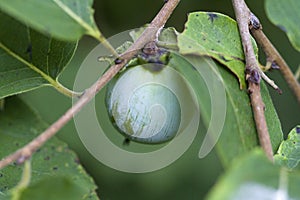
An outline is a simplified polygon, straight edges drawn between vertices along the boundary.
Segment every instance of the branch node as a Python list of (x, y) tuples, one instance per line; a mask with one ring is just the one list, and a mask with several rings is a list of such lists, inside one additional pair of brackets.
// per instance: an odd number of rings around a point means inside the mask
[(246, 67), (246, 80), (249, 82), (256, 83), (254, 84), (259, 84), (261, 79), (260, 71), (259, 71), (255, 68), (250, 67)]
[(250, 13), (249, 27), (250, 31), (252, 29), (259, 30), (257, 29), (262, 29), (262, 26), (258, 18), (251, 12)]
[[(277, 50), (263, 32), (262, 30), (258, 30), (252, 27), (251, 31), (252, 35), (255, 39), (257, 43), (261, 46), (264, 52), (267, 57), (267, 61), (271, 61), (271, 69), (279, 69), (287, 83), (297, 99), (299, 104), (300, 104), (300, 85), (289, 67), (285, 61), (281, 56)], [(281, 91), (276, 85), (275, 89), (279, 91), (280, 94), (282, 92)], [(253, 19), (255, 22), (254, 18)]]
[(114, 61), (115, 64), (117, 65), (118, 64), (122, 64), (120, 63), (124, 62), (124, 59), (120, 58), (116, 58)]
[(155, 55), (157, 53), (158, 49), (158, 48), (155, 41), (151, 41), (149, 42), (142, 48), (142, 52), (148, 55)]
[(23, 163), (31, 157), (30, 155), (22, 155), (16, 160), (16, 164), (19, 165), (23, 164)]

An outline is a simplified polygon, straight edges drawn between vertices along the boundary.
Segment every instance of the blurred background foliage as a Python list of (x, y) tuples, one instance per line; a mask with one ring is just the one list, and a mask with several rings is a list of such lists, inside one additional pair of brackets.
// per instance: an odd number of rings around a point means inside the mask
[[(113, 200), (128, 199), (202, 199), (221, 174), (223, 170), (215, 152), (211, 152), (205, 159), (198, 159), (198, 153), (203, 135), (199, 134), (188, 150), (181, 158), (171, 165), (161, 170), (155, 172), (144, 174), (130, 174), (117, 171), (105, 166), (92, 157), (86, 150), (79, 138), (72, 121), (59, 132), (58, 136), (69, 144), (71, 148), (75, 150), (79, 156), (81, 162), (87, 170), (89, 174), (93, 176), (99, 188), (98, 193), (101, 199), (109, 199)], [(142, 26), (146, 23), (150, 22), (163, 4), (163, 0), (142, 1), (136, 0), (125, 1), (121, 0), (95, 0), (94, 6), (96, 21), (100, 29), (107, 38), (113, 35), (126, 30)], [(52, 123), (71, 106), (71, 100), (55, 91), (53, 88), (47, 87), (21, 95), (24, 100), (30, 102), (34, 107), (48, 123)], [(260, 19), (266, 34), (278, 49), (292, 69), (295, 72), (300, 62), (300, 54), (292, 48), (285, 34), (278, 28), (270, 23), (265, 13), (264, 6), (264, 1), (258, 0), (250, 0), (246, 2), (252, 10)], [(299, 116), (300, 108), (292, 94), (278, 71), (273, 71), (268, 73), (277, 83), (283, 91), (283, 95), (279, 95), (269, 87), (277, 111), (282, 124), (283, 131), (286, 133), (299, 123)], [(187, 18), (187, 14), (194, 11), (214, 11), (226, 14), (234, 18), (234, 15), (230, 0), (189, 0), (181, 2), (166, 25), (175, 27), (178, 31), (182, 31)], [(74, 78), (81, 63), (88, 53), (97, 45), (97, 41), (89, 37), (84, 37), (80, 42), (76, 53), (73, 59), (60, 78), (60, 82), (72, 89)], [(264, 63), (264, 55), (260, 51), (260, 58), (262, 63)]]

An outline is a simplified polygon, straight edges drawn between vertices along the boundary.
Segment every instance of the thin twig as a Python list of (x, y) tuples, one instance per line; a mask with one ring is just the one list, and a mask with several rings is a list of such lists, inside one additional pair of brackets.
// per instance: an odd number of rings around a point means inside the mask
[(249, 25), (251, 16), (251, 13), (244, 1), (245, 0), (232, 0), (233, 5), (237, 21), (242, 42), (245, 56), (246, 64), (246, 78), (248, 82), (248, 90), (249, 90), (252, 107), (260, 144), (265, 152), (267, 156), (270, 160), (273, 160), (273, 152), (271, 143), (268, 131), (268, 129), (264, 113), (265, 108), (260, 92), (261, 69), (258, 64), (251, 41), (251, 37), (249, 29)]
[(15, 161), (18, 163), (22, 163), (30, 157), (39, 148), (48, 140), (56, 134), (74, 115), (80, 111), (82, 107), (86, 105), (96, 94), (98, 92), (117, 74), (119, 70), (123, 68), (128, 61), (136, 54), (138, 50), (142, 48), (149, 42), (155, 40), (156, 35), (157, 31), (161, 29), (164, 25), (180, 1), (181, 0), (168, 0), (165, 4), (160, 11), (153, 20), (150, 25), (143, 33), (133, 45), (123, 54), (118, 58), (118, 62), (114, 62), (117, 64), (111, 66), (109, 70), (101, 77), (89, 88), (85, 92), (75, 104), (63, 115), (47, 129), (36, 138), (22, 148), (10, 155), (0, 161), (0, 169), (6, 166)]
[(296, 97), (298, 101), (299, 105), (300, 103), (300, 85), (285, 61), (281, 56), (277, 50), (263, 32), (262, 30), (262, 26), (260, 24), (259, 27), (254, 27), (254, 26), (250, 29), (253, 36), (259, 45), (261, 46), (267, 57), (267, 61), (275, 64), (279, 66), (280, 71), (285, 79), (290, 88)]

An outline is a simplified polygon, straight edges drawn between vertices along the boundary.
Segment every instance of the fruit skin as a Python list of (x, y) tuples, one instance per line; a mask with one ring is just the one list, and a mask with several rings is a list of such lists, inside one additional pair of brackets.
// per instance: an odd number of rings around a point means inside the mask
[(139, 65), (133, 67), (129, 67), (121, 72), (118, 76), (114, 77), (107, 87), (106, 100), (106, 106), (111, 120), (120, 133), (122, 133), (125, 137), (137, 142), (154, 144), (168, 141), (175, 137), (179, 129), (181, 118), (181, 108), (179, 100), (175, 93), (177, 90), (183, 90), (182, 83), (183, 81), (178, 73), (168, 66), (155, 63), (147, 63), (149, 64)]

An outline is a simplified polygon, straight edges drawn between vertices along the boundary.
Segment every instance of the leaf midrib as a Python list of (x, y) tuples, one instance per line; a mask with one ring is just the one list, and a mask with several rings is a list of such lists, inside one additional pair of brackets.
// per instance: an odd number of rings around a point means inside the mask
[(34, 65), (30, 63), (18, 55), (9, 48), (6, 46), (1, 42), (0, 43), (0, 48), (1, 48), (9, 55), (16, 59), (20, 62), (22, 63), (31, 69), (36, 72), (40, 75), (51, 84), (54, 85), (56, 85), (56, 80), (55, 80), (51, 77), (45, 73), (37, 67)]
[(65, 4), (59, 0), (53, 0), (54, 4), (55, 2), (59, 8), (60, 8), (69, 16), (75, 21), (83, 27), (87, 32), (87, 34), (88, 34), (96, 38), (98, 38), (100, 34), (101, 33), (97, 30), (99, 29), (95, 29), (92, 27), (87, 23), (79, 16), (74, 12)]

